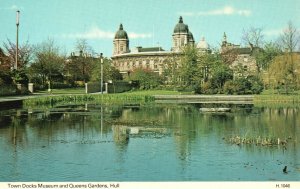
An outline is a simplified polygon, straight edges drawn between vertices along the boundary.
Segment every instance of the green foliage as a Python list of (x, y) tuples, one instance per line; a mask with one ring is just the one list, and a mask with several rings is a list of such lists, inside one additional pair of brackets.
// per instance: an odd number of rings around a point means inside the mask
[(196, 47), (188, 45), (183, 50), (183, 54), (184, 54), (179, 64), (179, 70), (180, 68), (179, 74), (181, 81), (181, 85), (185, 86), (193, 86), (197, 84), (203, 77), (203, 74), (198, 63), (198, 51)]
[(262, 92), (263, 90), (263, 84), (261, 80), (257, 77), (253, 76), (246, 78), (243, 77), (232, 80), (226, 81), (226, 83), (224, 85), (224, 89), (223, 89), (225, 94), (258, 94)]
[(215, 88), (217, 91), (217, 93), (222, 93), (223, 87), (226, 81), (231, 80), (233, 79), (233, 75), (232, 71), (227, 65), (222, 63), (223, 62), (217, 61), (213, 64), (212, 68), (210, 81), (212, 86), (211, 88)]
[(259, 77), (255, 76), (251, 76), (247, 78), (251, 85), (251, 86), (250, 90), (252, 94), (260, 94), (262, 92), (264, 88), (263, 87), (263, 83)]
[(300, 89), (300, 75), (298, 71), (299, 69), (300, 71), (300, 57), (298, 54), (294, 53), (286, 53), (283, 55), (277, 56), (273, 61), (268, 71), (270, 76), (271, 76), (270, 83), (275, 88), (279, 90), (279, 91), (283, 89), (286, 94), (294, 91)]
[(21, 69), (15, 70), (14, 70), (11, 72), (12, 78), (17, 85), (17, 83), (19, 84), (28, 85), (29, 80), (25, 71), (22, 67)]
[[(120, 73), (116, 68), (112, 66), (112, 62), (110, 59), (104, 58), (103, 65), (103, 78), (104, 82), (108, 82), (109, 80), (116, 81), (121, 80), (123, 79), (121, 74)], [(100, 81), (101, 79), (101, 67), (100, 60), (96, 59), (98, 60), (94, 60), (92, 63), (91, 81)]]
[(265, 95), (265, 94), (263, 95), (255, 95), (254, 98), (254, 105), (258, 107), (272, 107), (276, 108), (287, 107), (300, 107), (300, 95), (287, 95), (271, 94)]
[(4, 70), (0, 70), (0, 86), (5, 85), (9, 85), (13, 83), (13, 81), (11, 77), (10, 72), (8, 72)]
[(235, 93), (237, 90), (235, 83), (231, 80), (227, 81), (226, 81), (224, 85), (224, 89), (223, 89), (225, 94), (235, 94)]
[(257, 63), (258, 69), (259, 71), (266, 70), (270, 67), (269, 66), (272, 62), (275, 57), (281, 54), (283, 53), (278, 45), (278, 44), (270, 42), (270, 43), (265, 44), (264, 48), (262, 50), (256, 51), (254, 55)]
[(138, 68), (134, 70), (132, 70), (134, 71), (130, 74), (129, 79), (134, 81), (138, 81), (139, 83), (139, 88), (143, 90), (146, 90), (153, 89), (159, 86), (162, 82), (162, 80), (158, 74), (153, 72), (153, 71), (149, 69)]
[(62, 77), (65, 58), (59, 54), (59, 49), (54, 43), (51, 39), (47, 41), (42, 43), (38, 45), (35, 49), (35, 59), (33, 65), (32, 63), (29, 69), (29, 73), (30, 79), (31, 79), (42, 82), (38, 84), (40, 84), (45, 86), (46, 82), (50, 81), (51, 82), (56, 81), (60, 78), (61, 81), (63, 77), (63, 75)]
[(17, 92), (16, 85), (12, 84), (8, 85), (0, 85), (0, 96), (5, 96), (16, 95)]

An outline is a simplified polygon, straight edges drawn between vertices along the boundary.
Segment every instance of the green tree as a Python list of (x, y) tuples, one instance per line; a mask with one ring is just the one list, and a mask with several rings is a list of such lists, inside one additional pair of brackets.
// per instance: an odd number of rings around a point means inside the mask
[[(121, 80), (123, 79), (121, 74), (120, 73), (116, 68), (112, 66), (112, 62), (111, 59), (105, 58), (103, 60), (103, 78), (104, 82), (108, 82), (110, 80), (114, 81)], [(91, 81), (100, 81), (101, 79), (101, 66), (100, 59), (94, 59), (92, 63), (92, 70), (91, 77)]]
[(275, 57), (281, 54), (282, 54), (282, 52), (279, 45), (275, 43), (271, 42), (269, 42), (264, 45), (263, 49), (262, 49), (256, 53), (255, 54), (256, 61), (257, 63), (258, 69), (260, 72), (268, 69), (270, 64)]
[(292, 90), (299, 89), (299, 85), (300, 75), (297, 70), (300, 70), (300, 56), (296, 53), (286, 53), (283, 55), (277, 56), (273, 61), (269, 69), (269, 74), (272, 78), (270, 80), (271, 83), (275, 88), (280, 89), (284, 89), (285, 93), (288, 93), (292, 91)]
[(93, 69), (93, 62), (97, 59), (92, 56), (94, 53), (91, 47), (88, 45), (87, 40), (83, 39), (78, 39), (76, 42), (75, 48), (76, 54), (75, 52), (71, 54), (70, 58), (68, 60), (65, 64), (65, 73), (68, 77), (68, 81), (72, 84), (76, 83), (75, 82), (75, 81), (79, 81), (88, 82), (91, 78), (92, 73)]
[(63, 71), (65, 59), (65, 57), (61, 55), (59, 51), (59, 47), (55, 45), (53, 40), (49, 39), (49, 40), (37, 45), (35, 49), (35, 55), (34, 62), (30, 65), (29, 72), (30, 78), (38, 82), (44, 86), (46, 85), (46, 82), (50, 82), (50, 83), (59, 79), (62, 80), (63, 76)]
[(161, 83), (162, 85), (162, 80), (158, 74), (153, 72), (151, 69), (137, 68), (130, 74), (129, 79), (134, 81), (138, 81), (140, 89), (145, 90), (152, 89), (158, 87)]
[(212, 66), (211, 72), (211, 76), (210, 80), (212, 84), (213, 87), (217, 89), (217, 93), (221, 93), (223, 92), (223, 88), (226, 81), (234, 79), (233, 78), (233, 73), (229, 66), (220, 61), (220, 59), (216, 59)]
[(184, 87), (193, 86), (197, 85), (202, 78), (203, 78), (203, 74), (201, 68), (201, 67), (198, 63), (199, 57), (198, 50), (196, 47), (189, 45), (183, 48), (183, 55), (179, 63), (179, 74), (181, 82), (181, 85)]

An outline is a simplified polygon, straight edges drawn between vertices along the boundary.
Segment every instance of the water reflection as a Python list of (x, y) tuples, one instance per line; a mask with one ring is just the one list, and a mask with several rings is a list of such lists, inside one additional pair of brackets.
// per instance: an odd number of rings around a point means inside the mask
[[(300, 161), (299, 140), (300, 133), (299, 129), (300, 117), (299, 109), (293, 108), (283, 108), (279, 109), (267, 108), (256, 108), (251, 105), (225, 105), (233, 111), (224, 113), (200, 113), (199, 108), (206, 106), (201, 104), (179, 105), (169, 104), (150, 106), (102, 106), (98, 104), (84, 104), (60, 106), (49, 109), (41, 109), (35, 108), (0, 111), (0, 147), (8, 153), (0, 153), (1, 160), (0, 166), (10, 165), (6, 171), (0, 174), (0, 181), (30, 181), (31, 178), (43, 180), (58, 181), (64, 181), (78, 179), (71, 174), (82, 175), (80, 180), (127, 180), (131, 181), (142, 180), (146, 181), (185, 180), (267, 180), (271, 179), (280, 180), (299, 180)], [(238, 136), (292, 138), (286, 150), (279, 147), (260, 147), (252, 145), (237, 146), (224, 142), (223, 137)], [(50, 166), (55, 165), (57, 171), (62, 173), (55, 175), (50, 173), (40, 178), (38, 174), (38, 168)], [(288, 175), (282, 178), (282, 165), (287, 165), (291, 171)], [(30, 168), (37, 171), (36, 175), (30, 175), (25, 171)], [(34, 162), (34, 168), (30, 165), (24, 165), (24, 162)], [(92, 169), (98, 169), (97, 174), (90, 171)], [(81, 163), (70, 165), (70, 161)], [(266, 174), (260, 167), (270, 172)], [(229, 174), (233, 168), (237, 172)], [(84, 164), (83, 160), (89, 162)]]

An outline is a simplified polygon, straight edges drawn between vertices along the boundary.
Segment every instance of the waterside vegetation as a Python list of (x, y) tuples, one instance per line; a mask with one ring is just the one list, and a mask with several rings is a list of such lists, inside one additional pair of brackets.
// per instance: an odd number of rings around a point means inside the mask
[(296, 140), (293, 140), (290, 136), (284, 139), (283, 139), (276, 137), (262, 137), (260, 136), (256, 137), (238, 136), (233, 136), (228, 138), (224, 138), (222, 139), (231, 144), (242, 145), (249, 145), (264, 146), (268, 147), (277, 146), (281, 146), (285, 149), (289, 142), (290, 143), (296, 142)]

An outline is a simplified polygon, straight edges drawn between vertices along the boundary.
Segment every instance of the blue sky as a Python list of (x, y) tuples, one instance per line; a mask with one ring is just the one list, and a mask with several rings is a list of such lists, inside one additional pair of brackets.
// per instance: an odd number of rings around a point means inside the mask
[(197, 43), (203, 35), (209, 44), (214, 47), (218, 47), (222, 39), (223, 31), (227, 33), (228, 41), (238, 44), (241, 44), (242, 31), (251, 27), (262, 27), (265, 35), (265, 40), (276, 40), (289, 21), (292, 21), (297, 28), (300, 28), (300, 0), (183, 0), (0, 0), (0, 47), (3, 47), (2, 43), (8, 39), (15, 41), (16, 25), (16, 10), (20, 10), (20, 44), (28, 40), (30, 44), (38, 44), (50, 38), (54, 39), (64, 52), (69, 53), (75, 50), (75, 46), (77, 38), (82, 38), (86, 39), (96, 53), (103, 52), (105, 56), (112, 56), (112, 43), (114, 34), (118, 29), (120, 23), (122, 23), (130, 38), (130, 48), (137, 46), (149, 47), (150, 46), (161, 46), (166, 50), (170, 50), (172, 43), (172, 35), (174, 27), (177, 24), (179, 16), (183, 16), (184, 23), (188, 25)]

